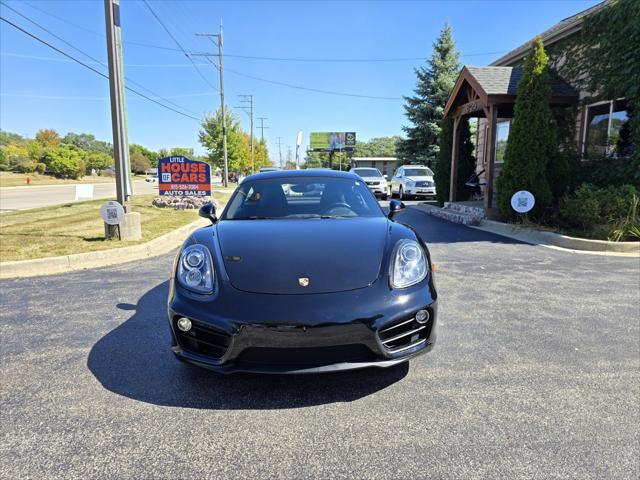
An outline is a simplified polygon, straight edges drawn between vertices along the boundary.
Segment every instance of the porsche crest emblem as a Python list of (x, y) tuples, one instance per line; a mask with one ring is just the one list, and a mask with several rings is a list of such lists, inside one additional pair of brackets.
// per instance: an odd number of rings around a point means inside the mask
[(310, 281), (311, 280), (307, 277), (299, 277), (298, 280), (299, 285), (303, 287), (307, 287), (309, 285)]

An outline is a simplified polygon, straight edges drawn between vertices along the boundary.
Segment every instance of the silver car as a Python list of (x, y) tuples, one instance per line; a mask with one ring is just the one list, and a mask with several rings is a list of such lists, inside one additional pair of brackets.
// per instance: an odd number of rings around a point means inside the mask
[(388, 184), (387, 180), (377, 168), (371, 168), (359, 167), (350, 169), (350, 173), (354, 173), (362, 178), (362, 179), (366, 184), (368, 188), (376, 197), (380, 197), (383, 201), (388, 198)]

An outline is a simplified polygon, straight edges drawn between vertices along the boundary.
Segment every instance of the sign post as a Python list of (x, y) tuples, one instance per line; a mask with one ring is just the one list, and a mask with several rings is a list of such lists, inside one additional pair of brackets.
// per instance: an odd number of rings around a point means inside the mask
[(123, 220), (125, 216), (123, 205), (116, 201), (107, 201), (100, 207), (100, 213), (105, 225), (105, 238), (108, 239), (116, 238), (121, 240), (120, 224)]
[(525, 190), (521, 190), (513, 194), (511, 201), (511, 205), (512, 209), (518, 213), (522, 214), (526, 219), (526, 213), (532, 210), (535, 205), (535, 197), (530, 192)]
[(195, 161), (183, 156), (171, 156), (159, 160), (158, 165), (159, 195), (182, 196), (211, 196), (211, 176), (210, 165), (205, 162)]

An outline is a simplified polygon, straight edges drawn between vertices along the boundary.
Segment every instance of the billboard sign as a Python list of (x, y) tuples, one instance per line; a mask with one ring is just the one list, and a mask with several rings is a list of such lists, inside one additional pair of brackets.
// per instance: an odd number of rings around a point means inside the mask
[(354, 148), (356, 144), (356, 132), (311, 132), (310, 137), (310, 146), (311, 150), (320, 151), (345, 150), (349, 150)]
[(171, 156), (159, 160), (158, 164), (159, 176), (159, 195), (182, 196), (211, 196), (211, 180), (210, 165), (205, 162), (195, 161), (183, 156)]

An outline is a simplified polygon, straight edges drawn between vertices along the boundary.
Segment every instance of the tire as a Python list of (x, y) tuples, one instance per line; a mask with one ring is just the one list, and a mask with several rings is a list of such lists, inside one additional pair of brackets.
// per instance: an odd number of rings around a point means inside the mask
[(399, 190), (398, 197), (400, 201), (409, 199), (405, 196), (403, 191), (403, 187), (401, 186), (400, 185)]

